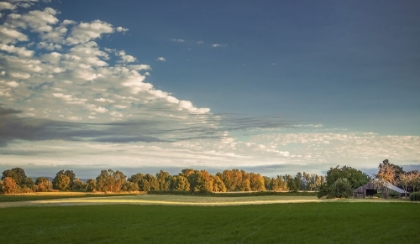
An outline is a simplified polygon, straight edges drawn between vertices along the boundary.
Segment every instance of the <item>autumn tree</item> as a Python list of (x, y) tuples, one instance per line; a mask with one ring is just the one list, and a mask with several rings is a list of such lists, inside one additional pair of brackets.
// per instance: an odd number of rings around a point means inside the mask
[(51, 191), (52, 189), (52, 184), (50, 180), (48, 178), (44, 177), (38, 177), (35, 182), (34, 190), (38, 192), (44, 192)]
[(162, 170), (160, 170), (156, 175), (156, 179), (158, 183), (158, 189), (156, 190), (162, 191), (166, 191), (170, 190), (171, 176), (169, 173)]
[(238, 188), (235, 190), (242, 191), (251, 191), (251, 187), (250, 174), (246, 173), (245, 171), (241, 170), (240, 175), (241, 175), (240, 186), (239, 190)]
[(213, 187), (212, 191), (215, 192), (225, 192), (227, 191), (226, 187), (223, 182), (220, 178), (220, 177), (216, 175), (216, 176), (213, 177)]
[(399, 175), (405, 173), (402, 167), (399, 166), (394, 164), (390, 163), (388, 159), (385, 159), (378, 167), (378, 173), (377, 177), (383, 180), (385, 180), (395, 185), (399, 185)]
[(96, 181), (93, 179), (88, 179), (90, 180), (87, 180), (85, 188), (87, 190), (85, 191), (92, 192), (96, 191)]
[(411, 171), (409, 175), (409, 185), (411, 188), (412, 192), (415, 192), (418, 188), (419, 190), (420, 184), (420, 175), (419, 171), (415, 170), (413, 171)]
[(379, 170), (377, 176), (378, 179), (386, 181), (391, 183), (394, 184), (397, 182), (397, 178), (395, 176), (396, 172), (395, 167), (391, 164), (388, 163), (388, 160), (385, 160), (384, 163), (379, 165)]
[(22, 188), (26, 187), (27, 188), (33, 188), (34, 183), (32, 178), (27, 177), (24, 170), (21, 168), (14, 168), (7, 170), (3, 171), (1, 180), (2, 179), (4, 179), (7, 177), (14, 179), (14, 180), (18, 186)]
[(191, 175), (190, 175), (189, 179), (191, 191), (196, 192), (211, 192), (213, 188), (213, 179), (209, 173), (205, 170), (201, 170), (201, 171), (195, 173)]
[(14, 194), (19, 192), (19, 187), (16, 183), (15, 179), (11, 177), (4, 177), (0, 182), (0, 193), (5, 194)]
[(405, 174), (400, 174), (399, 176), (399, 180), (400, 184), (403, 188), (405, 192), (405, 197), (407, 197), (407, 191), (411, 181), (411, 177), (412, 177), (410, 173), (403, 173)]
[(125, 191), (131, 192), (136, 191), (140, 190), (139, 189), (139, 188), (138, 184), (137, 184), (133, 182), (128, 181), (124, 183), (122, 190)]
[(242, 190), (244, 185), (242, 183), (242, 173), (241, 171), (237, 169), (232, 169), (234, 170), (225, 170), (221, 173), (218, 173), (217, 175), (224, 183), (226, 187), (227, 191), (240, 191)]
[(82, 190), (86, 188), (86, 186), (84, 182), (78, 178), (75, 178), (71, 187), (72, 190), (76, 190), (77, 191)]
[(96, 179), (96, 182), (97, 190), (105, 192), (120, 192), (123, 186), (126, 181), (126, 176), (120, 171), (114, 171), (110, 169), (106, 170), (102, 170), (100, 174)]
[(190, 191), (190, 184), (187, 178), (183, 175), (177, 175), (179, 176), (174, 176), (172, 181), (173, 181), (172, 187), (171, 189), (175, 191)]
[[(71, 170), (60, 170), (60, 171), (56, 173), (56, 175), (52, 181), (53, 187), (54, 189), (63, 190), (67, 190), (73, 186), (74, 181), (75, 177), (75, 173)], [(68, 181), (68, 185), (67, 183)]]
[(259, 174), (251, 173), (249, 175), (250, 182), (250, 186), (252, 191), (266, 191), (266, 187), (265, 186), (263, 177)]

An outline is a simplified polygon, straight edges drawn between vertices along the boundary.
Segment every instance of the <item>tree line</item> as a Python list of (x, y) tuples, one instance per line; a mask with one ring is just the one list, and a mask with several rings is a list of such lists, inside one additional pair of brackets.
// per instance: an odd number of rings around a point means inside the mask
[(278, 175), (274, 177), (261, 176), (260, 174), (237, 169), (225, 170), (214, 175), (205, 170), (183, 169), (178, 175), (172, 175), (168, 172), (161, 170), (154, 175), (139, 173), (127, 177), (123, 172), (110, 169), (101, 171), (99, 175), (94, 179), (90, 179), (85, 182), (76, 177), (75, 173), (71, 170), (60, 170), (51, 181), (45, 177), (38, 177), (35, 181), (31, 178), (26, 176), (25, 171), (21, 168), (14, 168), (3, 171), (0, 183), (0, 193), (5, 194), (56, 191), (118, 192), (125, 191), (131, 192), (136, 191), (173, 191), (196, 192), (223, 192), (246, 191), (288, 191), (292, 192), (303, 191), (319, 191), (326, 181), (325, 177), (314, 174), (304, 173), (298, 172), (295, 176), (289, 175)]
[(325, 177), (313, 174), (299, 172), (294, 176), (287, 174), (274, 177), (261, 176), (260, 174), (237, 169), (225, 170), (214, 175), (205, 170), (184, 169), (175, 176), (162, 170), (155, 174), (148, 174), (138, 173), (127, 177), (123, 172), (110, 169), (101, 171), (95, 179), (90, 179), (84, 182), (78, 178), (72, 170), (60, 170), (51, 181), (44, 177), (38, 177), (35, 181), (31, 178), (26, 176), (25, 171), (21, 168), (14, 168), (3, 171), (0, 183), (0, 193), (7, 194), (53, 191), (85, 191), (89, 192), (156, 191), (166, 192), (171, 191), (194, 192), (224, 192), (247, 191), (287, 191), (291, 192), (304, 191), (318, 191), (318, 197), (341, 198), (353, 197), (353, 190), (372, 180), (378, 187), (383, 186), (389, 182), (409, 192), (414, 192), (420, 188), (420, 175), (418, 171), (404, 171), (402, 167), (391, 163), (386, 159), (379, 165), (377, 174), (370, 176), (359, 170), (347, 166), (330, 168)]

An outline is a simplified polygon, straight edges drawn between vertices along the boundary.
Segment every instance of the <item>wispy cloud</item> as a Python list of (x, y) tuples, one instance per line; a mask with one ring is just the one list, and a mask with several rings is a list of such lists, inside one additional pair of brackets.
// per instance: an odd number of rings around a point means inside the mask
[(159, 61), (164, 62), (167, 60), (163, 57), (158, 57), (156, 60)]
[(223, 44), (216, 43), (212, 44), (212, 47), (217, 48), (223, 47), (227, 47), (227, 44)]
[(182, 43), (186, 41), (183, 39), (179, 39), (173, 38), (169, 40), (173, 41), (171, 42), (175, 42)]

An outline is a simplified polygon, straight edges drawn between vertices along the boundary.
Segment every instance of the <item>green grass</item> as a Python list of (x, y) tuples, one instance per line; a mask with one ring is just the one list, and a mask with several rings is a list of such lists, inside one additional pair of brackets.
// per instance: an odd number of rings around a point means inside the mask
[(165, 243), (418, 243), (420, 223), (420, 205), (409, 203), (341, 203), (314, 203), (255, 205), (212, 207), (187, 206), (102, 205), (90, 206), (44, 207), (4, 208), (0, 210), (0, 243)]
[(42, 200), (61, 199), (71, 198), (92, 197), (106, 197), (134, 195), (139, 195), (137, 194), (72, 194), (70, 191), (69, 194), (59, 194), (53, 195), (55, 194), (45, 195), (34, 195), (30, 194), (26, 195), (0, 195), (0, 202), (11, 202), (30, 201)]

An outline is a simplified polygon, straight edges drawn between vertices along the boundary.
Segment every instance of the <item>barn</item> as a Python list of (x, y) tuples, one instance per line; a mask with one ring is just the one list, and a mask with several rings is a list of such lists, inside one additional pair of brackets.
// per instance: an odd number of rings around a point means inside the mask
[[(389, 182), (386, 182), (385, 186), (378, 186), (378, 185), (374, 179), (366, 184), (362, 186), (361, 186), (353, 191), (353, 197), (356, 198), (364, 198), (368, 196), (372, 196), (378, 193), (382, 193), (383, 198), (387, 198), (387, 193), (394, 192), (400, 194), (400, 196), (404, 196), (405, 193), (409, 193), (400, 188), (394, 185)], [(387, 188), (388, 190), (385, 189)]]

